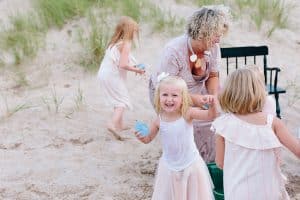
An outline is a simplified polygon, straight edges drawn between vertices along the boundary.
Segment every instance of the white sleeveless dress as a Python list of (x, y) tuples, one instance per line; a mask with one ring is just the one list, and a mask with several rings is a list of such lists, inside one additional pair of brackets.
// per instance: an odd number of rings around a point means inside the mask
[(186, 122), (182, 117), (172, 122), (166, 122), (160, 119), (160, 126), (159, 131), (163, 148), (163, 153), (160, 159), (157, 171), (152, 200), (210, 200), (214, 199), (212, 192), (212, 184), (206, 164), (200, 155), (194, 141), (193, 129), (193, 125)]
[[(106, 50), (105, 55), (101, 63), (97, 76), (100, 82), (101, 90), (105, 97), (105, 101), (106, 105), (113, 107), (124, 107), (132, 110), (132, 103), (131, 105), (129, 94), (125, 84), (127, 76), (127, 71), (119, 68), (120, 53), (117, 47), (123, 43), (120, 42), (110, 47)], [(130, 54), (129, 57), (129, 65), (135, 65), (136, 61), (134, 57)]]
[(279, 156), (278, 151), (282, 145), (275, 134), (272, 128), (273, 115), (269, 114), (267, 116), (267, 123), (264, 125), (257, 125), (249, 123), (240, 119), (233, 114), (224, 114), (216, 119), (212, 124), (212, 128), (225, 139), (225, 150), (223, 172), (224, 194), (226, 200), (285, 200), (289, 198), (284, 185), (284, 178), (281, 172), (279, 164)]

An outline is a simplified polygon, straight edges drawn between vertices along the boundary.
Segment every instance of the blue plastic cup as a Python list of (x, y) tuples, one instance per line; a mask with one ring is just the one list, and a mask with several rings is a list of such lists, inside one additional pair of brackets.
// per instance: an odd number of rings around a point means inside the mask
[(146, 67), (145, 64), (141, 63), (137, 65), (136, 66), (136, 67), (142, 70), (145, 70)]
[(135, 126), (135, 130), (140, 133), (141, 136), (144, 137), (148, 135), (149, 133), (149, 129), (147, 125), (148, 124), (143, 123), (145, 122), (140, 121), (136, 121)]

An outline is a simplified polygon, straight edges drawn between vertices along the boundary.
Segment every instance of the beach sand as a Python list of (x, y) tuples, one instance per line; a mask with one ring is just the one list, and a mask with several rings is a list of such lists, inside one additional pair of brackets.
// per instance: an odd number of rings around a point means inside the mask
[[(1, 68), (0, 83), (1, 90), (0, 117), (0, 199), (83, 199), (124, 200), (150, 199), (156, 166), (161, 153), (158, 137), (151, 143), (146, 145), (142, 144), (134, 137), (133, 130), (124, 131), (120, 134), (126, 140), (117, 142), (105, 128), (106, 121), (112, 112), (112, 108), (105, 107), (99, 84), (94, 73), (87, 72), (73, 60), (83, 51), (74, 36), (69, 32), (73, 33), (77, 22), (70, 22), (60, 30), (55, 29), (48, 32), (46, 40), (46, 48), (40, 51), (35, 59), (27, 61), (20, 66), (28, 82), (28, 87), (19, 87), (16, 83), (16, 76), (14, 72), (6, 68)], [(262, 32), (257, 31), (245, 22), (234, 22), (227, 36), (222, 42), (221, 46), (259, 45), (264, 44), (268, 45), (270, 52), (268, 59), (271, 66), (278, 66), (282, 69), (279, 79), (280, 85), (287, 86), (290, 81), (295, 80), (296, 87), (290, 87), (286, 94), (280, 96), (283, 120), (294, 134), (299, 125), (300, 104), (296, 97), (299, 85), (300, 65), (299, 53), (300, 49), (299, 31), (300, 23), (300, 1), (295, 1), (295, 9), (291, 14), (293, 29), (276, 30), (271, 38), (266, 38)], [(148, 81), (149, 75), (159, 63), (160, 55), (163, 46), (172, 36), (165, 34), (153, 33), (147, 25), (142, 25), (141, 41), (139, 46), (134, 53), (139, 60), (147, 65), (147, 74), (143, 78), (132, 73), (128, 73), (128, 86), (131, 98), (134, 105), (134, 110), (126, 112), (125, 117), (127, 124), (133, 127), (135, 120), (142, 120), (149, 123), (156, 115), (148, 98)], [(283, 155), (283, 170), (288, 179), (287, 188), (293, 200), (300, 199), (300, 160), (290, 153), (284, 150)], [(162, 1), (161, 6), (169, 9), (174, 13), (180, 13), (181, 17), (186, 17), (197, 8), (190, 5), (184, 6), (176, 4), (172, 0)], [(7, 6), (14, 8), (22, 4), (22, 0), (0, 0), (1, 20), (8, 16), (4, 11)], [(24, 104), (29, 108), (10, 114), (6, 112)], [(57, 105), (53, 101), (53, 96), (63, 103)], [(222, 80), (226, 77), (222, 68)], [(78, 102), (81, 93), (83, 100)]]

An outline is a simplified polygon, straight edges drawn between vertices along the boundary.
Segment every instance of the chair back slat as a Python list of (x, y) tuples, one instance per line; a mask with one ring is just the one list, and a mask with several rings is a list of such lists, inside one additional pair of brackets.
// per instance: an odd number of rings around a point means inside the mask
[[(271, 69), (269, 77), (269, 82), (272, 83), (271, 81), (273, 80), (273, 71)], [(272, 86), (270, 83), (270, 87), (269, 90), (273, 89), (271, 88)]]
[(226, 67), (227, 71), (226, 71), (228, 75), (229, 71), (229, 67), (228, 69), (229, 63), (229, 58), (227, 56), (226, 61), (227, 69)]
[(268, 47), (266, 46), (246, 46), (244, 47), (235, 47), (225, 48), (221, 48), (221, 54), (222, 58), (224, 58), (229, 57), (227, 58), (234, 57), (245, 57), (261, 55), (268, 55)]
[[(268, 56), (264, 55), (263, 60), (264, 70), (265, 84), (267, 84), (267, 57)], [(277, 85), (277, 80), (276, 83)]]

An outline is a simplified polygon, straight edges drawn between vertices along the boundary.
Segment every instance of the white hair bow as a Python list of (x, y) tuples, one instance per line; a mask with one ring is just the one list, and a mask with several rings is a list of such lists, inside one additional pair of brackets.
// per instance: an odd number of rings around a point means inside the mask
[(157, 76), (157, 81), (158, 83), (165, 78), (169, 76), (169, 73), (163, 72), (161, 73)]

